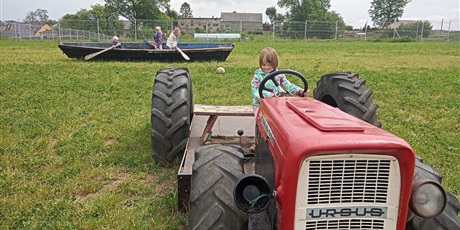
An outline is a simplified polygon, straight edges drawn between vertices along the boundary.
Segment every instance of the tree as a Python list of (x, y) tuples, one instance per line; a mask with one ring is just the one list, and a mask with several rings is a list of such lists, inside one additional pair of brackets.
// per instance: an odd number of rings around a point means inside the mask
[(106, 6), (110, 8), (110, 10), (125, 18), (130, 21), (133, 25), (136, 24), (136, 20), (143, 19), (155, 20), (156, 19), (164, 18), (165, 13), (161, 12), (160, 8), (164, 10), (169, 8), (169, 0), (105, 0)]
[(206, 30), (202, 27), (196, 27), (194, 30), (195, 33), (206, 33)]
[(281, 23), (285, 20), (285, 16), (279, 13), (277, 13), (277, 11), (275, 7), (268, 7), (265, 12), (269, 19), (271, 24), (280, 23)]
[(23, 21), (27, 23), (40, 22), (47, 22), (49, 18), (48, 15), (48, 11), (43, 9), (38, 9), (34, 11), (29, 11), (26, 15), (25, 19)]
[(328, 11), (330, 7), (330, 0), (278, 0), (277, 4), (280, 7), (286, 7), (288, 10), (287, 16), (288, 20), (293, 21), (317, 20), (324, 20)]
[(57, 21), (52, 19), (48, 19), (47, 23), (52, 26), (53, 25), (54, 25), (59, 22)]
[(381, 28), (384, 28), (390, 24), (403, 15), (404, 7), (412, 0), (374, 0), (371, 2), (371, 6), (368, 12), (373, 21), (375, 25)]
[(343, 18), (337, 13), (333, 11), (329, 12), (330, 4), (330, 0), (278, 0), (277, 4), (280, 7), (284, 7), (288, 8), (286, 15), (287, 20), (283, 24), (283, 32), (287, 36), (295, 38), (313, 37), (320, 38), (333, 38), (336, 32), (336, 21), (341, 29), (351, 28), (345, 25)]
[(167, 16), (171, 19), (177, 19), (179, 16), (178, 12), (173, 9), (168, 8), (165, 12)]
[(39, 21), (43, 22), (48, 21), (49, 17), (48, 15), (48, 11), (44, 9), (37, 9), (35, 12), (39, 20)]
[(265, 12), (265, 13), (269, 19), (271, 24), (273, 24), (276, 20), (277, 11), (275, 7), (271, 6), (273, 7), (268, 7)]
[(90, 10), (84, 9), (79, 10), (76, 14), (67, 14), (62, 17), (60, 23), (61, 23), (61, 27), (81, 30), (97, 32), (98, 30), (98, 23), (99, 25), (99, 32), (101, 33), (110, 35), (115, 34), (121, 34), (123, 30), (123, 22), (118, 19), (118, 14), (105, 5), (96, 4), (92, 6)]
[[(432, 24), (428, 21), (417, 21), (410, 23), (402, 25), (400, 25), (396, 30), (398, 33), (399, 37), (408, 36), (413, 38), (417, 38), (418, 36), (427, 37), (432, 33)], [(423, 35), (422, 33), (423, 30)]]
[(22, 20), (26, 23), (28, 23), (37, 22), (38, 20), (36, 15), (35, 12), (31, 11), (29, 11), (26, 15), (26, 17)]
[(326, 15), (325, 19), (326, 21), (330, 21), (337, 22), (337, 24), (340, 29), (344, 29), (351, 30), (353, 29), (352, 26), (346, 25), (342, 16), (336, 12), (334, 11), (329, 11), (331, 12), (327, 12)]
[(183, 18), (192, 18), (193, 16), (193, 11), (191, 9), (190, 5), (186, 2), (184, 2), (181, 6), (179, 11), (180, 15), (179, 16)]

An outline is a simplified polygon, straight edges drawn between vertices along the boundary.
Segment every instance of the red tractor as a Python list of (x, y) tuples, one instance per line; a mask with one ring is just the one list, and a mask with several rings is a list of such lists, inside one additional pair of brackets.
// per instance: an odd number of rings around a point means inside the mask
[[(268, 75), (260, 85), (261, 107), (256, 118), (250, 117), (252, 110), (241, 111), (242, 107), (208, 107), (208, 117), (203, 135), (192, 135), (200, 109), (194, 109), (191, 78), (187, 69), (166, 69), (158, 72), (153, 87), (151, 124), (153, 158), (165, 166), (171, 166), (180, 154), (184, 153), (178, 175), (179, 208), (189, 212), (189, 229), (402, 229), (460, 229), (458, 214), (460, 207), (458, 199), (444, 190), (440, 184), (442, 177), (438, 171), (423, 163), (406, 141), (382, 129), (376, 115), (377, 105), (371, 101), (372, 90), (365, 88), (365, 81), (353, 73), (333, 73), (322, 76), (313, 92), (314, 98), (289, 97), (285, 95), (269, 98), (262, 98), (265, 83), (279, 74), (291, 74), (302, 79), (304, 91), (308, 89), (307, 81), (300, 73), (290, 70), (280, 70)], [(234, 137), (213, 136), (219, 141), (212, 141), (211, 129), (218, 116), (246, 115), (255, 124), (254, 136), (247, 140), (243, 134), (254, 129), (246, 125), (245, 121), (237, 121), (231, 125), (239, 134)], [(255, 139), (256, 150), (254, 154), (247, 152), (247, 146)]]

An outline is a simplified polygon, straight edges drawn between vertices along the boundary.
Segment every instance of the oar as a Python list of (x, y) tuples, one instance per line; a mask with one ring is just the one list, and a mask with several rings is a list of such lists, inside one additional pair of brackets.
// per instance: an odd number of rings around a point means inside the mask
[(114, 45), (116, 46), (112, 46), (103, 50), (96, 52), (92, 54), (90, 54), (86, 56), (85, 55), (85, 60), (89, 60), (95, 57), (96, 56), (101, 54), (107, 51), (111, 50), (119, 45)]
[(178, 50), (185, 60), (190, 60), (190, 59), (180, 48), (176, 46), (177, 51)]

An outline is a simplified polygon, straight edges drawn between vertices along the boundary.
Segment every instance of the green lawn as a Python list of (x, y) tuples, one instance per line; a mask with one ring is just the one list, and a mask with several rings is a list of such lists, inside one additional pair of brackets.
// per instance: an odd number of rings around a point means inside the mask
[[(280, 56), (280, 68), (300, 71), (306, 76), (312, 89), (322, 74), (338, 71), (358, 72), (367, 81), (367, 87), (374, 90), (373, 99), (380, 107), (377, 114), (385, 129), (407, 140), (426, 163), (438, 169), (444, 175), (443, 184), (450, 193), (460, 198), (460, 109), (460, 43), (393, 43), (353, 42), (347, 43), (325, 42), (237, 42), (234, 50), (226, 62), (186, 63), (125, 62), (89, 62), (67, 58), (59, 49), (54, 41), (20, 41), (0, 40), (0, 208), (0, 229), (185, 229), (186, 217), (177, 211), (176, 168), (161, 168), (151, 159), (150, 140), (150, 114), (152, 86), (157, 70), (171, 67), (188, 67), (192, 77), (195, 104), (243, 105), (251, 103), (250, 84), (253, 72), (258, 67), (258, 53), (263, 47), (271, 46), (277, 49)], [(218, 75), (214, 72), (219, 65), (226, 69), (225, 75)]]

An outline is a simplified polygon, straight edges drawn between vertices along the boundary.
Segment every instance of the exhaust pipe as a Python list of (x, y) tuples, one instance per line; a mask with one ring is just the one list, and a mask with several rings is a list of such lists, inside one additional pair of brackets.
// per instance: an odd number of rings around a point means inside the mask
[(236, 184), (234, 191), (234, 199), (239, 209), (243, 210), (247, 213), (258, 213), (267, 210), (270, 200), (274, 197), (269, 185), (265, 178), (257, 174), (249, 174), (240, 178)]

